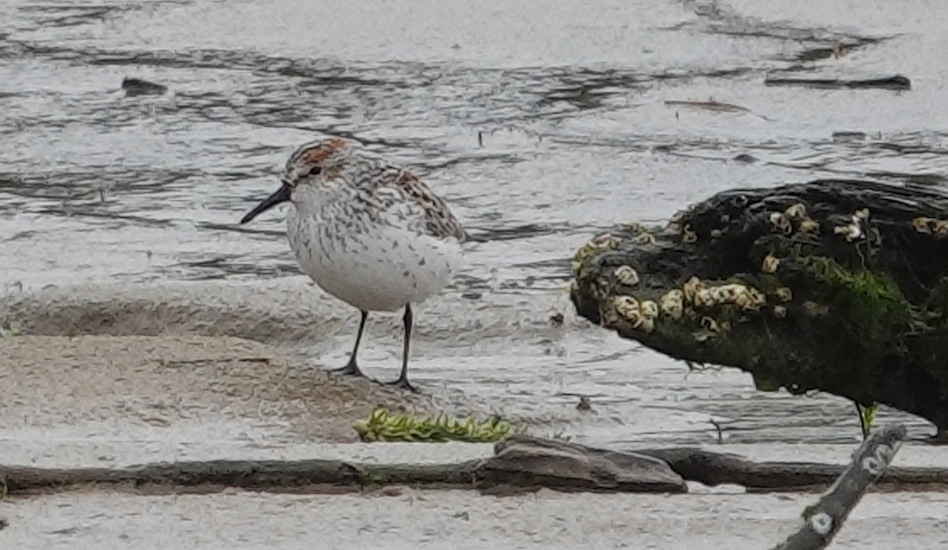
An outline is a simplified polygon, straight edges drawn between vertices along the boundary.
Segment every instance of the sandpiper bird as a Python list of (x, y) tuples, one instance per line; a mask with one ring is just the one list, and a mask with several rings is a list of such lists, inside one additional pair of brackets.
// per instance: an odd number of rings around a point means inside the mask
[(441, 291), (456, 271), (461, 259), (461, 243), (466, 237), (465, 232), (444, 201), (410, 172), (367, 150), (357, 141), (332, 136), (301, 145), (288, 159), (281, 177), (282, 186), (243, 217), (241, 224), (247, 223), (263, 212), (282, 202), (290, 201), (292, 205), (287, 217), (288, 240), (302, 270), (329, 294), (359, 309), (361, 318), (353, 350), (347, 364), (334, 372), (365, 377), (357, 364), (357, 355), (369, 311), (392, 312), (404, 308), (404, 337), (400, 378), (389, 384), (415, 391), (408, 379), (409, 348), (412, 325), (412, 306)]

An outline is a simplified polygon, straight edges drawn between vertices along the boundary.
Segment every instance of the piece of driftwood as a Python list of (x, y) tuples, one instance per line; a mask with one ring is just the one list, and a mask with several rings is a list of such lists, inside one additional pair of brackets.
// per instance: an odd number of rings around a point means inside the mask
[(869, 181), (821, 180), (769, 188), (735, 189), (721, 192), (675, 215), (664, 228), (625, 224), (596, 237), (576, 253), (571, 298), (581, 316), (660, 352), (689, 363), (736, 367), (752, 374), (758, 389), (771, 392), (783, 387), (795, 395), (817, 390), (845, 397), (865, 406), (880, 403), (923, 417), (942, 430), (948, 429), (948, 193), (937, 189), (910, 188)]
[(852, 510), (872, 483), (880, 477), (893, 459), (906, 435), (905, 425), (895, 425), (879, 430), (869, 436), (855, 453), (851, 465), (821, 497), (817, 503), (807, 508), (803, 514), (804, 525), (781, 544), (776, 546), (774, 550), (819, 550), (829, 545)]
[(903, 75), (895, 75), (890, 77), (867, 79), (825, 79), (803, 78), (766, 78), (764, 84), (768, 86), (799, 86), (823, 89), (880, 89), (898, 91), (907, 91), (911, 89), (911, 80)]
[[(725, 484), (739, 485), (755, 492), (805, 490), (831, 485), (846, 469), (845, 465), (810, 462), (751, 461), (737, 454), (716, 452), (697, 448), (681, 448), (629, 449), (627, 451), (660, 459), (686, 480), (713, 486)], [(894, 467), (887, 470), (875, 485), (880, 488), (895, 489), (948, 487), (948, 469), (933, 467)]]
[(315, 492), (354, 490), (383, 485), (407, 485), (430, 488), (476, 489), (487, 492), (501, 492), (534, 490), (544, 487), (565, 491), (686, 493), (686, 483), (662, 461), (649, 457), (627, 453), (597, 450), (574, 444), (550, 442), (529, 436), (515, 436), (496, 445), (494, 456), (486, 459), (444, 464), (388, 464), (356, 463), (334, 460), (270, 461), (243, 461), (223, 460), (151, 464), (119, 469), (92, 468), (78, 469), (50, 469), (14, 466), (0, 466), (0, 475), (10, 494), (62, 489), (86, 484), (123, 486), (137, 488), (205, 491), (226, 487), (273, 491), (308, 490)]
[[(155, 492), (210, 492), (228, 487), (277, 492), (342, 492), (389, 485), (406, 485), (430, 489), (472, 489), (490, 493), (529, 491), (545, 487), (563, 491), (613, 492), (686, 492), (683, 480), (699, 482), (706, 485), (735, 484), (757, 492), (799, 490), (830, 486), (843, 472), (845, 466), (803, 462), (752, 462), (738, 455), (688, 448), (640, 449), (619, 451), (591, 448), (578, 444), (519, 435), (495, 444), (495, 455), (487, 459), (441, 464), (365, 464), (334, 460), (277, 461), (210, 461), (152, 464), (119, 469), (92, 468), (54, 469), (0, 465), (0, 478), (11, 494), (61, 490), (84, 485), (126, 487)], [(890, 468), (877, 485), (902, 489), (948, 487), (948, 470), (935, 468)]]

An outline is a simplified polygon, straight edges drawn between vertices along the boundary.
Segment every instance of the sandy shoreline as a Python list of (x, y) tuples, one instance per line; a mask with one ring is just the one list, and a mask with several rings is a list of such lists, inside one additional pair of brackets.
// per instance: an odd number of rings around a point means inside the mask
[[(17, 336), (0, 338), (0, 406), (6, 420), (0, 428), (0, 445), (7, 447), (4, 463), (46, 467), (120, 467), (148, 462), (219, 459), (288, 459), (316, 458), (382, 462), (450, 462), (490, 456), (489, 444), (359, 444), (352, 423), (380, 405), (396, 410), (486, 412), (490, 401), (465, 401), (463, 393), (438, 391), (420, 396), (334, 375), (281, 347), (236, 337), (191, 334), (173, 323), (164, 335), (115, 334), (121, 325), (83, 336)], [(817, 497), (813, 493), (748, 494), (738, 487), (710, 488), (690, 483), (690, 495), (614, 495), (539, 493), (501, 498), (481, 495), (473, 491), (420, 491), (397, 487), (351, 495), (295, 495), (226, 489), (218, 494), (151, 494), (84, 488), (1, 500), (0, 515), (11, 522), (0, 536), (6, 544), (27, 547), (38, 543), (90, 547), (121, 540), (129, 548), (190, 545), (226, 548), (296, 548), (304, 541), (322, 540), (324, 548), (353, 549), (371, 545), (388, 548), (484, 548), (503, 544), (509, 547), (701, 547), (758, 548), (775, 544), (797, 525), (800, 511)], [(835, 545), (855, 548), (868, 539), (895, 548), (941, 548), (948, 503), (940, 493), (870, 493), (856, 510)], [(855, 445), (772, 444), (711, 446), (753, 458), (847, 463)], [(940, 448), (908, 444), (895, 459), (895, 465), (944, 465)], [(30, 329), (45, 324), (47, 333), (61, 333), (82, 323), (61, 313), (33, 312)], [(213, 317), (214, 308), (191, 304), (205, 316), (189, 318), (198, 325)], [(133, 309), (121, 309), (129, 320), (139, 319)]]
[(430, 399), (382, 387), (365, 380), (340, 377), (319, 369), (294, 366), (289, 358), (270, 346), (237, 338), (176, 335), (172, 336), (81, 336), (77, 337), (21, 336), (0, 338), (0, 383), (5, 388), (0, 399), (4, 413), (4, 429), (54, 429), (120, 420), (133, 432), (138, 428), (165, 428), (177, 424), (242, 422), (252, 426), (283, 426), (305, 440), (348, 442), (358, 440), (351, 423), (366, 416), (378, 405), (395, 410), (430, 411)]
[[(564, 548), (727, 548), (733, 550), (770, 548), (799, 526), (801, 512), (816, 495), (786, 494), (758, 495), (613, 495), (563, 494), (545, 490), (533, 494), (499, 498), (463, 491), (426, 492), (407, 489), (362, 495), (282, 495), (237, 491), (207, 495), (135, 496), (111, 493), (66, 493), (0, 503), (0, 515), (8, 516), (11, 524), (0, 536), (12, 549), (38, 546), (96, 548), (121, 540), (122, 548), (188, 547), (215, 548), (294, 548), (313, 547), (337, 550), (369, 548), (406, 549)], [(948, 497), (938, 493), (912, 494), (868, 494), (845, 524), (831, 548), (867, 548), (867, 543), (896, 550), (944, 548), (948, 540)]]

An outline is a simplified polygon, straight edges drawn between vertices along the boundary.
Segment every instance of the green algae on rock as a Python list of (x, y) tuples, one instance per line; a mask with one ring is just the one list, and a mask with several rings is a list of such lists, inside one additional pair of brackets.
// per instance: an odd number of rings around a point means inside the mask
[(722, 192), (681, 212), (661, 228), (626, 223), (596, 237), (575, 254), (571, 298), (580, 315), (669, 356), (690, 362), (736, 367), (752, 374), (758, 389), (773, 391), (781, 386), (796, 394), (815, 389), (846, 397), (866, 407), (878, 402), (925, 418), (944, 431), (948, 425), (948, 194), (932, 189), (908, 188), (868, 181), (820, 180), (765, 189), (738, 189)]

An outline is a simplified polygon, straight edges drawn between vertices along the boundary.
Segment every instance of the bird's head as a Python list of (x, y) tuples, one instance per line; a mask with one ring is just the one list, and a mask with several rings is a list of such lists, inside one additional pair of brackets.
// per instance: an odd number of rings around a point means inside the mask
[(362, 147), (360, 143), (354, 140), (333, 136), (300, 145), (289, 158), (280, 177), (281, 187), (262, 201), (241, 220), (241, 224), (247, 223), (260, 214), (281, 203), (292, 200), (294, 190), (301, 186), (316, 186), (323, 185), (335, 178), (355, 151)]

